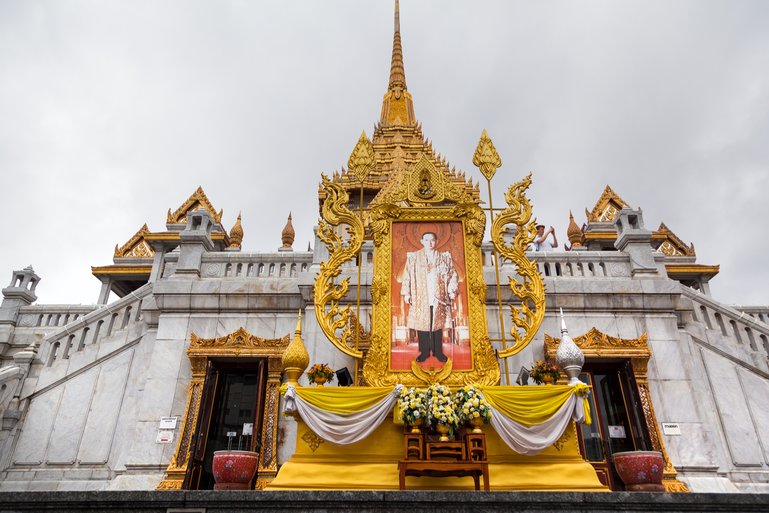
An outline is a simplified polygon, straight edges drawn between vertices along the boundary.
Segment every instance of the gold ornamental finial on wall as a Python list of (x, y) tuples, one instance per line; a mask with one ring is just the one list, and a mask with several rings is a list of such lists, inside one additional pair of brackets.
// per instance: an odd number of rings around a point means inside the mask
[(479, 168), (481, 172), (487, 180), (491, 180), (499, 167), (501, 167), (502, 163), (501, 159), (495, 147), (486, 130), (484, 129), (474, 154), (472, 161), (475, 166)]
[(363, 182), (370, 172), (375, 162), (375, 156), (373, 146), (371, 142), (364, 131), (363, 131), (359, 139), (348, 160), (348, 165), (349, 173), (353, 175), (358, 181)]
[(302, 340), (301, 335), (301, 310), (299, 310), (297, 323), (294, 337), (284, 352), (282, 359), (282, 366), (286, 379), (286, 383), (297, 386), (299, 379), (309, 364), (310, 357)]
[(574, 220), (571, 210), (569, 216), (570, 221), (567, 230), (567, 237), (573, 248), (577, 248), (582, 247), (581, 241), (582, 235), (582, 231), (579, 227)]
[(280, 249), (285, 251), (288, 250), (292, 250), (292, 246), (295, 238), (295, 231), (292, 224), (292, 215), (290, 212), (281, 236), (282, 240), (282, 246)]
[(235, 223), (230, 231), (229, 235), (230, 241), (229, 248), (236, 249), (240, 249), (242, 244), (243, 236), (243, 230), (241, 222), (241, 213), (239, 213), (237, 219)]

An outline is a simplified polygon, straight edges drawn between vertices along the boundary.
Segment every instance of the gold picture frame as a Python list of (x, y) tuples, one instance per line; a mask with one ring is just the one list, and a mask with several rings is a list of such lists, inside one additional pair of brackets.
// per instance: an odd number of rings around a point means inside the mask
[[(424, 386), (437, 383), (453, 386), (498, 384), (500, 377), (499, 363), (489, 339), (486, 309), (487, 286), (483, 277), (483, 264), (481, 246), (486, 218), (477, 201), (439, 173), (424, 172), (431, 163), (424, 158), (396, 180), (390, 193), (372, 202), (370, 212), (370, 230), (375, 243), (374, 258), (374, 274), (372, 284), (372, 327), (370, 347), (364, 363), (363, 373), (366, 383), (373, 386), (391, 386), (399, 383), (409, 386)], [(393, 227), (395, 223), (432, 224), (436, 225), (456, 223), (460, 224), (463, 238), (464, 266), (469, 342), (472, 363), (468, 369), (454, 369), (451, 361), (427, 367), (413, 361), (410, 369), (392, 369), (391, 360), (393, 333), (392, 309), (393, 295), (401, 293), (393, 287), (393, 273), (400, 273), (403, 269), (393, 269)], [(422, 183), (425, 175), (438, 182), (431, 186), (443, 195), (441, 205), (413, 201), (418, 192), (410, 190)]]

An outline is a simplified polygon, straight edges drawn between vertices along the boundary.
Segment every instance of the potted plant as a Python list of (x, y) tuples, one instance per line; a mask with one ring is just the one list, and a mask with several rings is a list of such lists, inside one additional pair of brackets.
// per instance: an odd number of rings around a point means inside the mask
[(404, 424), (411, 426), (411, 433), (420, 433), (420, 428), (425, 422), (427, 407), (427, 402), (424, 391), (420, 391), (413, 387), (408, 389), (403, 389), (400, 394), (398, 401), (398, 408), (400, 412), (400, 417)]
[(473, 433), (481, 433), (481, 425), (490, 423), (491, 415), (491, 411), (488, 404), (477, 389), (470, 384), (459, 389), (454, 396), (459, 423), (473, 425)]
[(333, 381), (335, 373), (333, 369), (328, 365), (324, 363), (316, 363), (306, 373), (310, 382), (318, 385), (319, 387), (324, 385), (328, 381), (329, 383)]
[(530, 376), (536, 384), (552, 384), (556, 382), (560, 376), (559, 367), (553, 362), (549, 360), (537, 360), (532, 366), (530, 373)]
[[(258, 452), (245, 450), (240, 450), (244, 435), (239, 435), (238, 450), (231, 450), (233, 436), (228, 436), (228, 449), (214, 452), (212, 467), (215, 483), (214, 490), (250, 490), (250, 484), (257, 470), (259, 457)], [(246, 441), (246, 447), (249, 447), (250, 435), (245, 435)]]
[(628, 491), (666, 491), (662, 483), (665, 462), (662, 453), (658, 451), (627, 451), (614, 453), (613, 457), (615, 468)]
[(442, 385), (431, 385), (426, 391), (427, 400), (428, 402), (427, 413), (428, 423), (433, 427), (441, 434), (440, 441), (443, 442), (449, 441), (449, 437), (453, 436), (454, 432), (458, 425), (458, 418), (456, 413), (452, 396), (449, 387)]

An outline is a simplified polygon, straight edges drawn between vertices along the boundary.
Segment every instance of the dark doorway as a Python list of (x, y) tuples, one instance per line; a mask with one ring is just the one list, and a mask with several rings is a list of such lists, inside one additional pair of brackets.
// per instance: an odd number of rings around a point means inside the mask
[(212, 470), (213, 455), (215, 451), (231, 449), (258, 451), (264, 405), (264, 398), (266, 387), (267, 365), (266, 359), (241, 361), (209, 361), (202, 394), (195, 439), (193, 444), (184, 485), (184, 489), (213, 489), (214, 481)]
[(614, 468), (612, 454), (619, 452), (637, 450), (650, 450), (649, 438), (637, 392), (637, 388), (630, 363), (626, 361), (586, 363), (580, 376), (581, 380), (592, 387), (590, 404), (593, 420), (591, 425), (581, 425), (579, 432), (580, 449), (586, 460), (593, 465), (601, 482), (614, 490), (624, 490), (623, 484)]

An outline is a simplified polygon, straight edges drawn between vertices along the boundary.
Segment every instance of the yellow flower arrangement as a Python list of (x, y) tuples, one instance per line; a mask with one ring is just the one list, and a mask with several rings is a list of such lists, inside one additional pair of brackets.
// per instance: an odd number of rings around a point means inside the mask
[(449, 387), (442, 385), (432, 385), (426, 390), (427, 402), (427, 411), (428, 423), (432, 426), (443, 424), (449, 426), (451, 435), (458, 424), (458, 419), (453, 399)]
[(413, 387), (407, 389), (405, 388), (402, 390), (398, 399), (398, 405), (402, 421), (408, 425), (413, 426), (421, 420), (425, 421), (427, 412), (427, 402), (424, 391), (420, 391)]
[(491, 411), (488, 404), (483, 398), (478, 390), (473, 385), (467, 385), (458, 390), (454, 397), (460, 423), (468, 423), (474, 418), (481, 418), (484, 424), (488, 424), (491, 418)]
[(549, 381), (556, 382), (560, 375), (558, 366), (553, 361), (537, 360), (532, 366), (530, 373), (531, 378), (538, 384), (541, 384), (546, 381), (546, 378), (553, 378)]
[(306, 374), (310, 382), (312, 383), (316, 382), (316, 380), (325, 378), (328, 382), (332, 382), (335, 374), (334, 370), (328, 365), (324, 363), (322, 364), (316, 363), (308, 370)]

